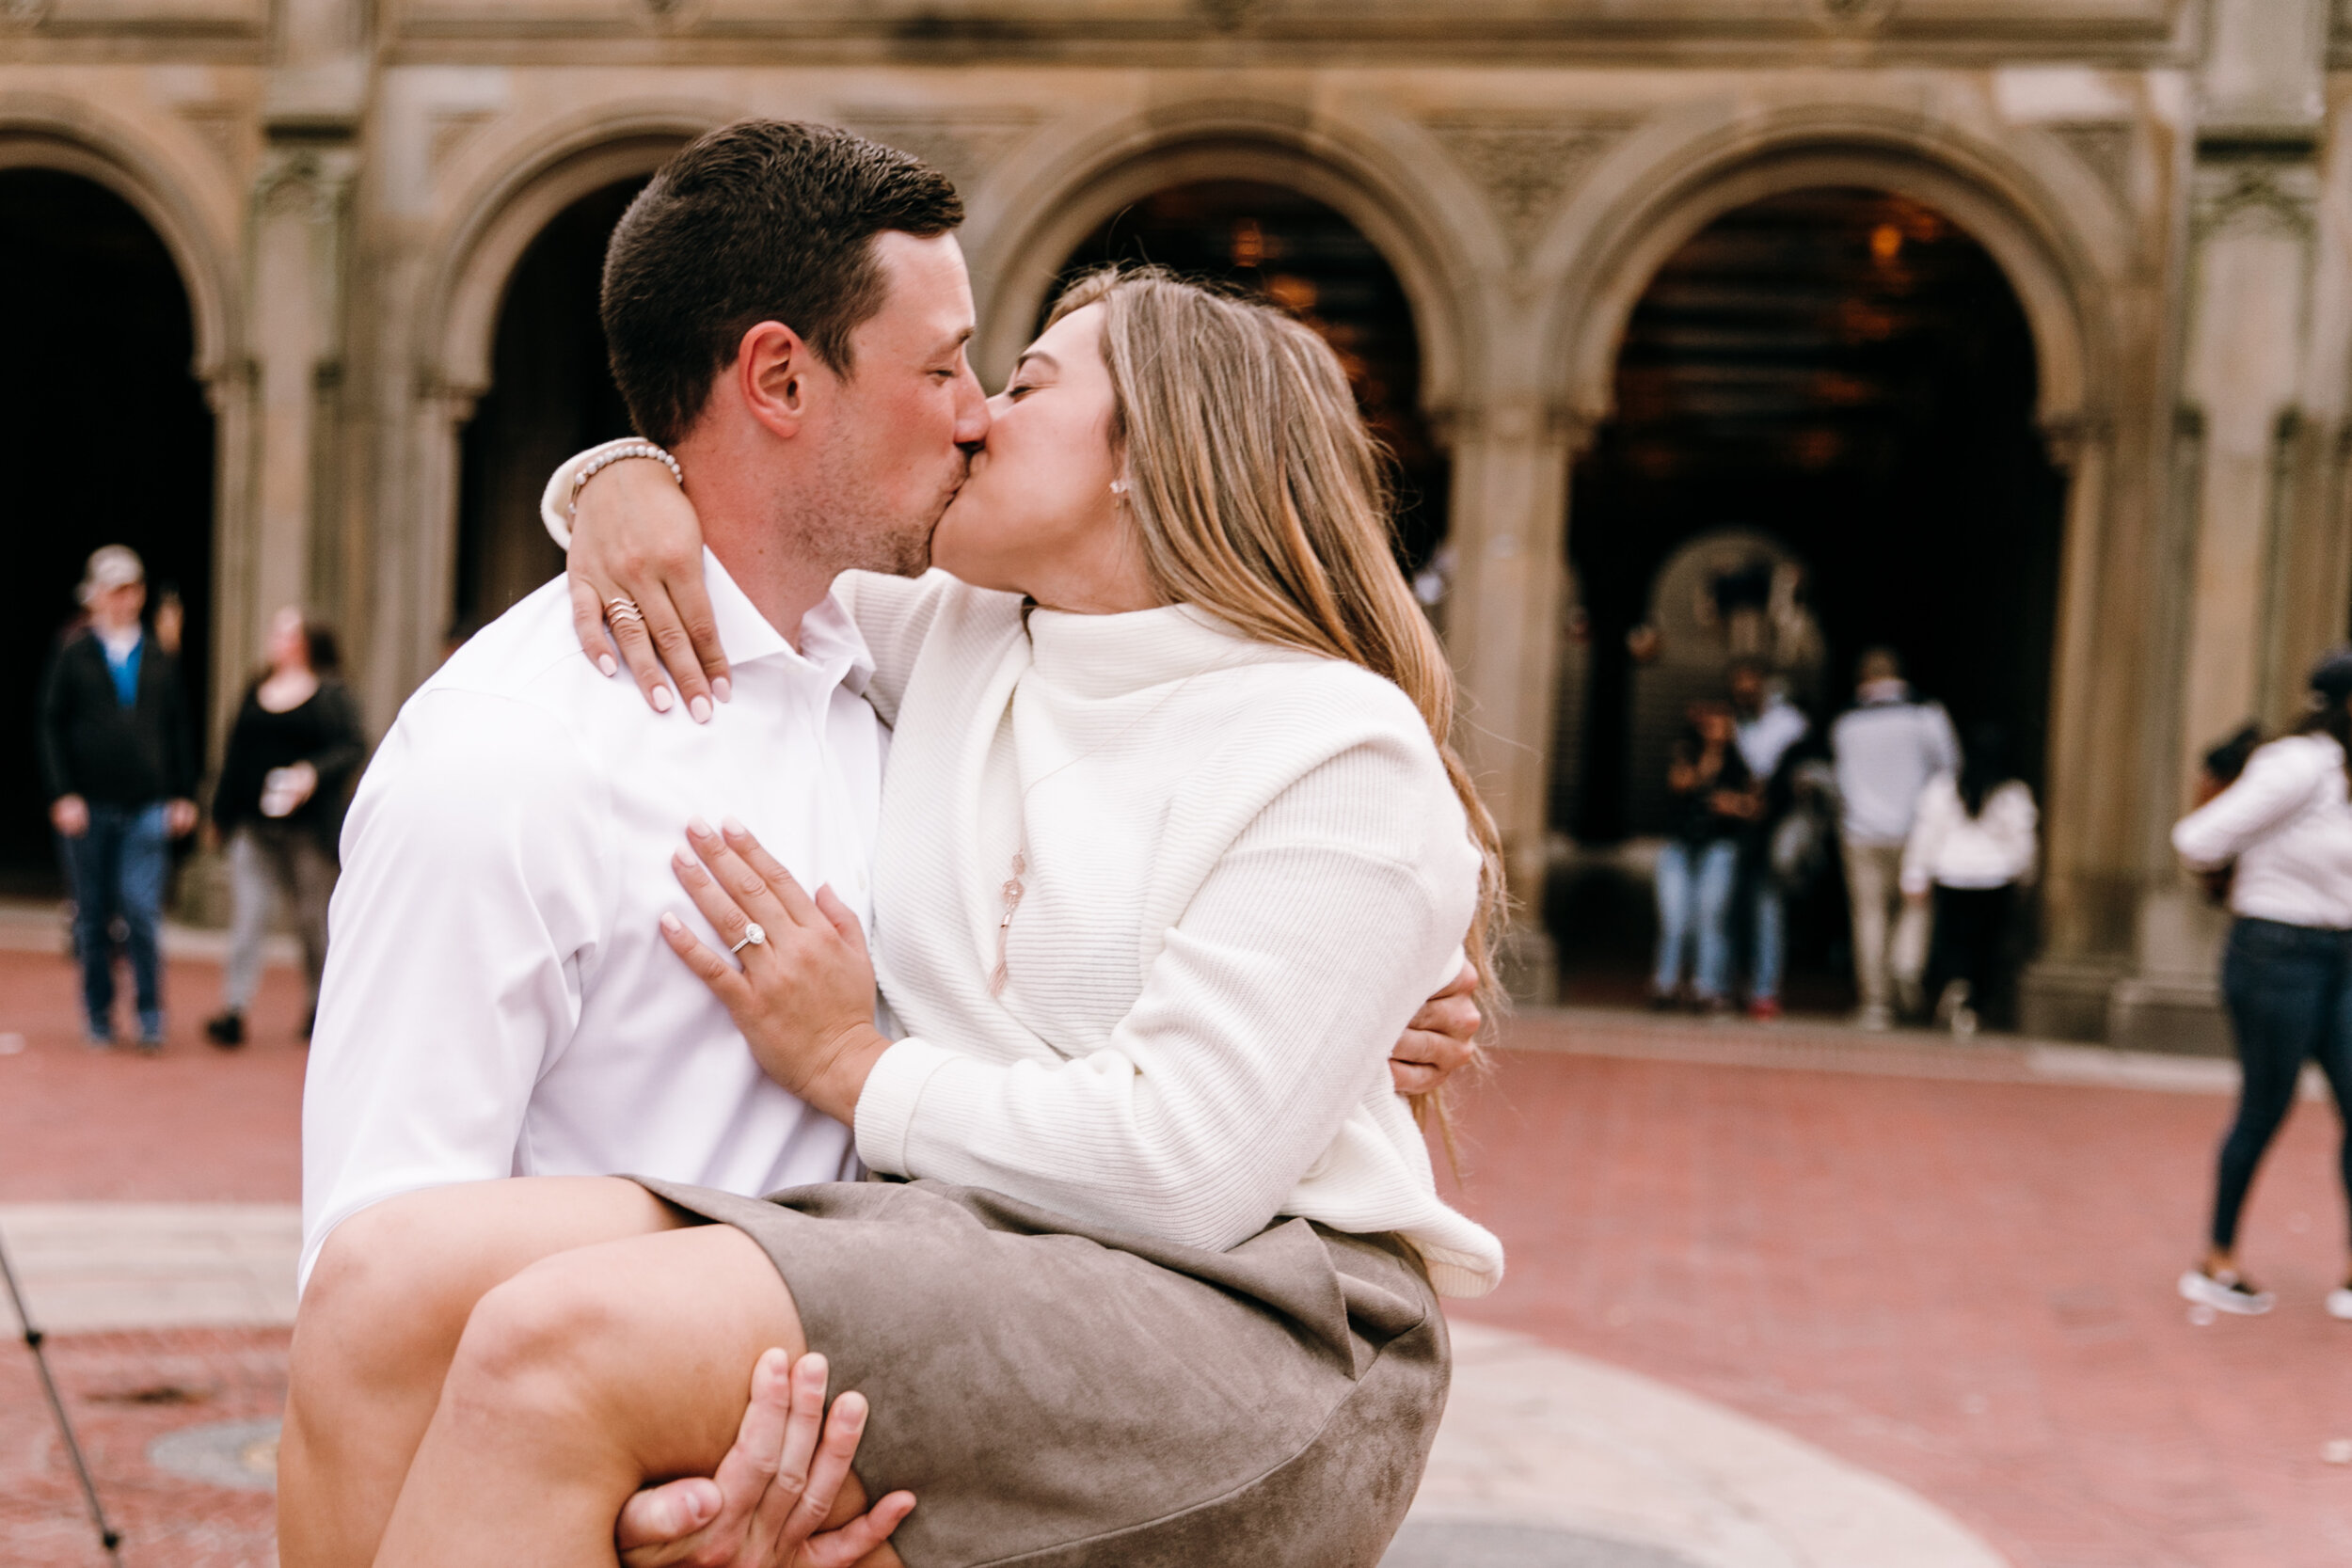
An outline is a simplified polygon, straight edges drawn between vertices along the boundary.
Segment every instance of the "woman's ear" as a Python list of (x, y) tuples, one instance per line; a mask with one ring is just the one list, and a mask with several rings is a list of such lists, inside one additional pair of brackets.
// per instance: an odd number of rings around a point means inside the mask
[(737, 388), (751, 415), (776, 435), (787, 437), (797, 435), (809, 408), (816, 360), (810, 346), (790, 327), (769, 320), (751, 326), (740, 340), (735, 366)]

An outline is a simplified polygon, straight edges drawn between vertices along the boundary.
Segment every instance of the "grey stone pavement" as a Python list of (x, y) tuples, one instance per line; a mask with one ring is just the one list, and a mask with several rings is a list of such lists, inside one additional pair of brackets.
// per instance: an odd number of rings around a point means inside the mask
[[(1488, 1326), (1455, 1324), (1456, 1369), (1449, 1409), (1410, 1520), (1383, 1568), (2002, 1568), (2004, 1559), (1920, 1497), (1755, 1419), (1662, 1384)], [(52, 1331), (285, 1325), (293, 1321), (299, 1211), (281, 1204), (46, 1203), (0, 1205), (0, 1228), (40, 1325)], [(246, 1420), (176, 1433), (155, 1444), (148, 1456), (159, 1468), (217, 1486), (267, 1487), (274, 1452), (273, 1423)], [(18, 1327), (0, 1300), (8, 1332)]]

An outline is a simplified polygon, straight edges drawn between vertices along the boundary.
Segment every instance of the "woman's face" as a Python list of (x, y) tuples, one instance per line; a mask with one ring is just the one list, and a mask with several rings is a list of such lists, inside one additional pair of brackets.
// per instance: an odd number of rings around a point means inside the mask
[(991, 400), (992, 423), (961, 488), (940, 520), (932, 544), (932, 562), (975, 586), (1025, 594), (1049, 608), (1090, 614), (1146, 609), (1160, 601), (1150, 586), (1131, 515), (1113, 485), (1122, 475), (1111, 440), (1115, 393), (1102, 353), (1102, 307), (1089, 305), (1056, 323), (1024, 353), (1006, 389)]
[(281, 672), (297, 668), (308, 668), (308, 640), (301, 610), (290, 607), (277, 611), (269, 624), (264, 654), (273, 669)]

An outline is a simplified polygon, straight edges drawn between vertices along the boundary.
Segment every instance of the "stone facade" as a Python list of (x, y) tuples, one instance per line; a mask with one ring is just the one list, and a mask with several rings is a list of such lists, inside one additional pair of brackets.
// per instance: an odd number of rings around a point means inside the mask
[[(452, 604), (459, 431), (486, 385), (502, 286), (532, 237), (576, 198), (654, 166), (686, 136), (748, 113), (839, 120), (936, 161), (966, 190), (984, 379), (1001, 375), (1069, 247), (1123, 203), (1179, 181), (1230, 177), (1287, 184), (1343, 213), (1386, 254), (1410, 298), (1422, 341), (1422, 401), (1453, 457), (1451, 640), (1478, 722), (1473, 739), (1522, 887), (1543, 875), (1574, 455), (1610, 413), (1617, 337), (1658, 263), (1716, 215), (1765, 196), (1821, 184), (1881, 187), (1934, 206), (1975, 235), (2007, 272), (2036, 340), (2040, 427), (2069, 484), (2049, 743), (2045, 947), (2027, 985), (2030, 1027), (2184, 1046), (2211, 1037), (2217, 925), (2165, 847), (2203, 745), (2256, 712), (2275, 726), (2294, 714), (2303, 663), (2344, 632), (2352, 581), (2344, 481), (2352, 442), (2352, 6), (2313, 0), (8, 0), (0, 4), (0, 167), (37, 164), (99, 180), (137, 207), (181, 263), (217, 426), (215, 668), (238, 669), (269, 606), (305, 598), (342, 622), (376, 725), (438, 658)], [(1544, 984), (1541, 943), (1528, 943), (1529, 985)], [(215, 681), (215, 725), (235, 693)]]

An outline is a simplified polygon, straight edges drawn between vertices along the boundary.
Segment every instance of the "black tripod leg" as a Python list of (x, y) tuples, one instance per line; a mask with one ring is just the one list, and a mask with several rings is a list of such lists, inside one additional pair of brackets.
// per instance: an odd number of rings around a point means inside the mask
[(108, 1523), (81, 1449), (47, 1363), (42, 1333), (32, 1322), (4, 1244), (0, 1242), (0, 1279), (4, 1279), (22, 1329), (24, 1340), (32, 1354), (44, 1393), (56, 1418), (89, 1512), (110, 1562), (119, 1564), (119, 1535)]

